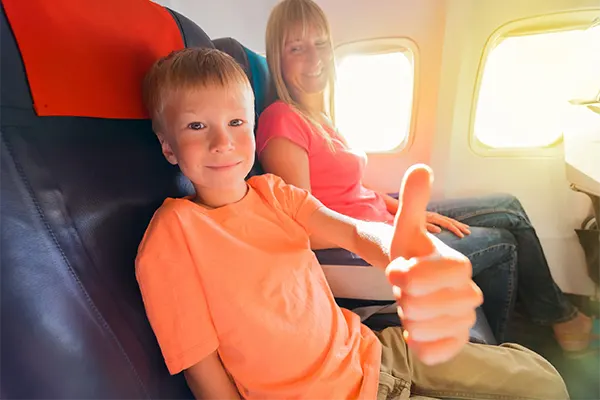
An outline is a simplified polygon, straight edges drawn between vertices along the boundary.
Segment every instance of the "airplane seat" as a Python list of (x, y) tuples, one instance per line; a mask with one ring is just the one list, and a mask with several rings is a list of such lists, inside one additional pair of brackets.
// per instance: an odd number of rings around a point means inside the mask
[(243, 45), (237, 40), (230, 37), (225, 37), (212, 40), (214, 47), (230, 55), (240, 63), (245, 69), (253, 88), (255, 99), (255, 113), (257, 118), (267, 106), (267, 94), (269, 90), (270, 80), (270, 76), (267, 63), (265, 57), (251, 50)]
[(134, 274), (134, 262), (138, 244), (154, 212), (166, 197), (190, 194), (192, 187), (177, 169), (165, 161), (141, 102), (140, 85), (143, 75), (157, 58), (185, 46), (214, 47), (208, 36), (194, 23), (177, 13), (145, 0), (88, 2), (77, 0), (3, 0), (0, 18), (0, 38), (2, 79), (0, 100), (1, 112), (1, 260), (0, 301), (1, 313), (0, 392), (3, 398), (135, 399), (146, 398), (193, 399), (182, 375), (170, 376), (147, 318)]
[(572, 190), (586, 194), (591, 200), (591, 214), (582, 222), (581, 229), (575, 229), (578, 238), (583, 249), (586, 261), (587, 273), (590, 279), (600, 288), (600, 227), (598, 221), (600, 221), (600, 159), (598, 155), (600, 151), (600, 90), (595, 98), (588, 100), (571, 100), (572, 107), (567, 115), (567, 128), (564, 132), (564, 158), (566, 178)]

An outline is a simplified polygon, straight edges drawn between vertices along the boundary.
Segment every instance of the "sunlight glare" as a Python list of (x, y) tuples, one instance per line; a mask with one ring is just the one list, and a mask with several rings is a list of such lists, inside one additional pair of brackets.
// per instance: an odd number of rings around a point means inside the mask
[(403, 143), (409, 133), (413, 96), (414, 67), (411, 60), (402, 51), (382, 54), (352, 55), (344, 58), (337, 68), (337, 76), (334, 105), (335, 121), (340, 132), (348, 141), (351, 146), (369, 152), (377, 152), (393, 150)]
[(515, 148), (548, 146), (562, 137), (563, 122), (569, 110), (569, 100), (576, 98), (593, 98), (600, 89), (600, 26), (585, 30), (575, 30), (507, 38), (489, 53), (480, 89), (474, 128), (475, 135), (485, 145), (498, 148)]

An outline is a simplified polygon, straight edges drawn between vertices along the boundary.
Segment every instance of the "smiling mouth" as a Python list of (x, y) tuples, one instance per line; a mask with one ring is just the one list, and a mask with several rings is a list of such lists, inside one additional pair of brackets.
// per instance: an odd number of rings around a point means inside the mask
[(323, 69), (321, 69), (321, 70), (315, 73), (313, 73), (305, 74), (309, 77), (314, 78), (321, 76), (323, 72)]
[(243, 162), (241, 161), (233, 163), (221, 165), (209, 166), (206, 167), (213, 170), (215, 170), (220, 171), (232, 168), (241, 164)]

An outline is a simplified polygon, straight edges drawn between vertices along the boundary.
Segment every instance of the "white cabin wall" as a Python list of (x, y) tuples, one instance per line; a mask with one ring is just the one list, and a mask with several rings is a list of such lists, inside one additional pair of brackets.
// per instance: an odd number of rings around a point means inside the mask
[(270, 10), (279, 0), (157, 0), (153, 1), (180, 13), (197, 23), (213, 40), (220, 37), (232, 37), (238, 40), (247, 47), (258, 53), (264, 53), (265, 49), (264, 40), (265, 29)]
[(517, 20), (557, 12), (600, 7), (600, 0), (507, 0), (501, 1), (459, 0), (448, 2), (448, 6), (444, 38), (444, 46), (436, 130), (432, 158), (435, 175), (444, 174), (442, 190), (444, 197), (453, 198), (497, 192), (511, 193), (520, 199), (538, 233), (553, 275), (557, 283), (565, 292), (592, 295), (594, 286), (586, 274), (584, 255), (574, 230), (590, 212), (590, 200), (586, 195), (571, 191), (566, 177), (563, 148), (559, 145), (555, 156), (540, 155), (492, 157), (474, 153), (470, 145), (472, 106), (481, 56), (488, 39), (496, 29), (507, 23)]

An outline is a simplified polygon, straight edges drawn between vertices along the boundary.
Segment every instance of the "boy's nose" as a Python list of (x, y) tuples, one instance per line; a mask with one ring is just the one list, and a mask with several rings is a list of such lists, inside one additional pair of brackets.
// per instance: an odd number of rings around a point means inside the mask
[(212, 136), (210, 146), (210, 151), (217, 153), (229, 151), (233, 148), (233, 142), (231, 137), (229, 133), (226, 129), (223, 128), (216, 130)]

